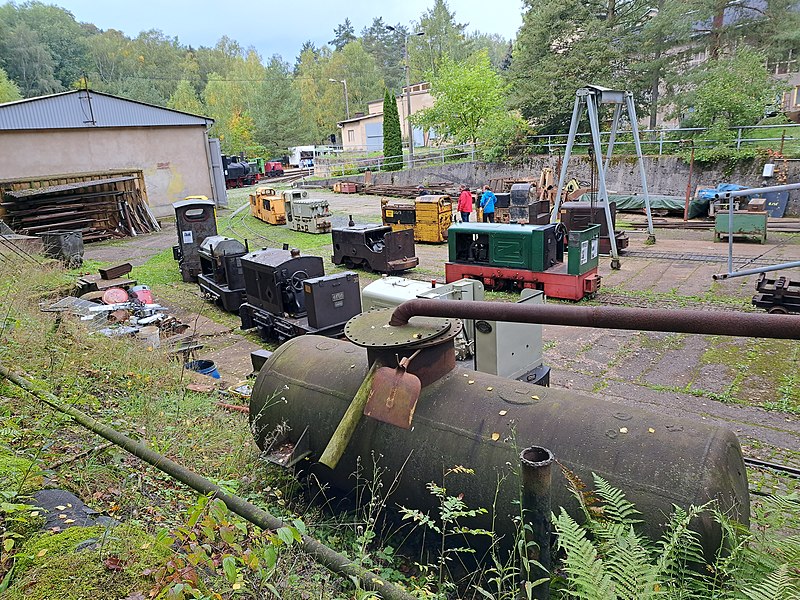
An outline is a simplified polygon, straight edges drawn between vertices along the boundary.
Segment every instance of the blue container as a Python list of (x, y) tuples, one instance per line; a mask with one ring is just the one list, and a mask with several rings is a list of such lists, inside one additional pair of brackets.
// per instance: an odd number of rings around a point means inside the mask
[(185, 368), (216, 379), (220, 379), (220, 375), (213, 361), (207, 360), (194, 360), (185, 364)]

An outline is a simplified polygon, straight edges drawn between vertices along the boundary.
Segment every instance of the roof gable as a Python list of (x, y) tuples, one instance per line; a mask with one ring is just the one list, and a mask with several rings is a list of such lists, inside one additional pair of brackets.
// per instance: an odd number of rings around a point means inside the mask
[(169, 109), (90, 90), (73, 90), (67, 92), (16, 101), (0, 105), (0, 130), (58, 129), (112, 127), (192, 126), (211, 126), (213, 119)]

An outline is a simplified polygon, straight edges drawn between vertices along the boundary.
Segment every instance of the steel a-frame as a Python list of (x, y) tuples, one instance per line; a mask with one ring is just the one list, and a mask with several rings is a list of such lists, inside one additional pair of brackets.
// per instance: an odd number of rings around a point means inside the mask
[[(567, 143), (561, 167), (554, 207), (551, 216), (552, 224), (558, 221), (562, 190), (565, 185), (568, 165), (574, 144), (579, 123), (585, 108), (589, 118), (592, 142), (598, 177), (598, 200), (603, 205), (610, 239), (611, 269), (620, 269), (620, 263), (608, 197), (605, 175), (609, 165), (613, 150), (623, 106), (627, 108), (627, 115), (631, 125), (636, 152), (645, 204), (648, 226), (648, 243), (654, 243), (655, 239), (645, 170), (633, 97), (632, 92), (616, 90), (594, 85), (588, 85), (577, 90)], [(599, 107), (604, 104), (615, 105), (606, 155), (604, 161), (600, 136), (599, 115)]]

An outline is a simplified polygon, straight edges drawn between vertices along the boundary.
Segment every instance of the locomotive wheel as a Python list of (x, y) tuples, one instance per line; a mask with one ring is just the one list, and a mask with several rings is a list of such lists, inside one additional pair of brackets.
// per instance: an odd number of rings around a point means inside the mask
[(785, 307), (781, 306), (772, 306), (768, 311), (769, 314), (789, 314), (789, 312)]

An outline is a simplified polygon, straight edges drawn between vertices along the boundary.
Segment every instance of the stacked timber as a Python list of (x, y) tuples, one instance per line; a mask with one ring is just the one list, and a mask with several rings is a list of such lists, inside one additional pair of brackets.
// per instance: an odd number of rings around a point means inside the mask
[[(398, 185), (378, 184), (365, 186), (364, 193), (366, 194), (406, 198), (413, 198), (421, 195), (417, 185), (402, 186)], [(451, 182), (440, 182), (423, 185), (428, 194), (437, 195), (453, 195), (458, 196), (458, 185)]]
[(81, 231), (85, 242), (90, 242), (135, 235), (161, 230), (149, 207), (134, 175), (106, 178), (75, 181), (53, 185), (35, 187), (30, 185), (4, 186), (0, 191), (0, 211), (3, 219), (15, 232), (26, 235), (36, 235), (50, 231)]

